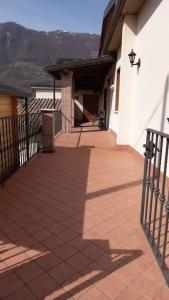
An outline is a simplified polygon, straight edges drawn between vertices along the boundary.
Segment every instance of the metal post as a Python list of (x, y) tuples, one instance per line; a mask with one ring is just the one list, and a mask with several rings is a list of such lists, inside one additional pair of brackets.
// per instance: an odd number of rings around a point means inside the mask
[(54, 77), (54, 81), (53, 84), (54, 82), (53, 89), (53, 107), (55, 110), (56, 102), (56, 96), (55, 92), (56, 84), (55, 78)]
[(2, 126), (2, 119), (0, 119), (0, 160), (1, 164), (0, 175), (0, 184), (3, 184), (4, 180), (4, 168), (3, 153), (3, 147), (1, 134)]
[(29, 98), (25, 97), (25, 109), (26, 113), (25, 118), (25, 126), (26, 142), (26, 158), (28, 162), (29, 159), (29, 118), (28, 103), (28, 99)]
[[(142, 190), (142, 194), (141, 211), (141, 219), (140, 217), (141, 224), (143, 224), (144, 216), (145, 201), (146, 189), (147, 174), (148, 162), (148, 153), (147, 148), (144, 154), (145, 155), (144, 166), (143, 183)], [(151, 132), (147, 131), (146, 143), (145, 148), (148, 147), (149, 142), (150, 138), (150, 133)]]

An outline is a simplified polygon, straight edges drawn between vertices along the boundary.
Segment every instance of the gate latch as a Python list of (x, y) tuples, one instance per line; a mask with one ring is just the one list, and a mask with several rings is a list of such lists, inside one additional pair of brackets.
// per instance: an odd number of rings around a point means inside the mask
[(145, 154), (144, 152), (145, 157), (149, 158), (147, 159), (152, 159), (153, 158), (155, 154), (154, 149), (155, 151), (155, 143), (154, 145), (153, 141), (149, 141), (148, 143), (143, 145), (143, 146), (145, 149)]

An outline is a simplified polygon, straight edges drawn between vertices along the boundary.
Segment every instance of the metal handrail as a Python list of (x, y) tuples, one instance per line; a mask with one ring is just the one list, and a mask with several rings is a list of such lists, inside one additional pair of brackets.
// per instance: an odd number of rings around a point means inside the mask
[(162, 136), (160, 137), (164, 137), (168, 139), (169, 139), (169, 134), (164, 133), (150, 128), (148, 128), (145, 130), (155, 134)]

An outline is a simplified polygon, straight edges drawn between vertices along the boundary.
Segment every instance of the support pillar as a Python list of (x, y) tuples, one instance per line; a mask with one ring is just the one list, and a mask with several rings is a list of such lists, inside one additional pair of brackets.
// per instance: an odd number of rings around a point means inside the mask
[(72, 71), (62, 72), (61, 84), (61, 88), (62, 100), (61, 104), (62, 116), (62, 132), (66, 133), (70, 133), (71, 132), (72, 124), (72, 117), (73, 119), (72, 111), (74, 111), (74, 107), (72, 107), (72, 83), (73, 73)]
[(57, 110), (51, 109), (43, 109), (42, 111), (41, 109), (42, 117), (42, 134), (43, 152), (46, 153), (51, 153), (55, 151), (55, 138), (54, 140), (55, 134), (55, 111)]

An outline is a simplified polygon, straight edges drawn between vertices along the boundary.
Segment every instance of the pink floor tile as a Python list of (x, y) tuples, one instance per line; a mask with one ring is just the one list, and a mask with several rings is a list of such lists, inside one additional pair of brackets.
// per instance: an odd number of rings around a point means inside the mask
[(24, 167), (14, 174), (7, 182), (4, 189), (0, 189), (0, 298), (9, 300), (30, 299), (57, 299), (108, 300), (112, 299), (121, 300), (165, 300), (169, 298), (168, 287), (157, 263), (148, 244), (139, 222), (143, 167), (142, 163), (131, 153), (126, 150), (115, 150), (114, 143), (114, 136), (109, 132), (89, 132), (60, 135), (56, 140), (56, 151), (52, 154), (39, 154)]

